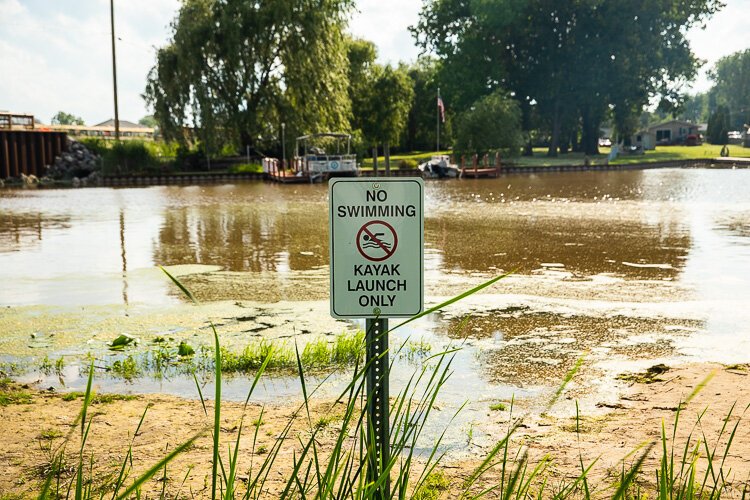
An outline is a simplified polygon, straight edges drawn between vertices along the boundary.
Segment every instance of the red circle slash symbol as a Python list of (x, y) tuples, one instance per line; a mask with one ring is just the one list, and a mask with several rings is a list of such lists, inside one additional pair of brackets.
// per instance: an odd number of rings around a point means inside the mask
[(357, 248), (361, 255), (368, 260), (377, 262), (385, 260), (392, 256), (397, 248), (398, 240), (395, 229), (386, 222), (377, 220), (371, 221), (363, 225), (358, 232), (356, 238)]

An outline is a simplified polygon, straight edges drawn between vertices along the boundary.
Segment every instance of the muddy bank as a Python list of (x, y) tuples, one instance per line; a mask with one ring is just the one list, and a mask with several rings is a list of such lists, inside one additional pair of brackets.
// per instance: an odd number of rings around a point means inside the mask
[[(713, 373), (706, 386), (681, 411), (675, 447), (678, 463), (687, 437), (705, 440), (709, 450), (717, 449), (717, 471), (730, 433), (738, 425), (723, 468), (730, 487), (735, 493), (747, 485), (750, 463), (750, 425), (744, 421), (750, 400), (749, 365), (692, 364), (657, 373), (653, 378), (631, 377), (615, 402), (600, 402), (603, 414), (575, 418), (575, 401), (579, 396), (574, 385), (564, 392), (549, 415), (513, 415), (523, 419), (512, 440), (512, 451), (528, 449), (531, 464), (539, 463), (547, 454), (553, 460), (546, 468), (549, 489), (580, 476), (580, 460), (587, 466), (596, 461), (588, 476), (595, 497), (610, 496), (624, 465), (628, 467), (640, 454), (632, 452), (642, 445), (659, 439), (663, 421), (671, 444), (672, 426), (681, 403)], [(97, 484), (111, 480), (132, 441), (135, 473), (142, 472), (176, 446), (212, 425), (211, 403), (206, 416), (200, 402), (160, 395), (97, 399), (91, 410), (93, 418), (87, 450), (93, 457), (94, 477)], [(5, 395), (13, 389), (26, 395), (1, 407), (0, 450), (0, 493), (30, 495), (37, 492), (55, 450), (59, 449), (68, 434), (72, 436), (67, 448), (72, 464), (78, 441), (75, 423), (82, 401), (53, 393), (16, 387), (3, 389)], [(292, 438), (286, 441), (267, 483), (269, 499), (282, 486), (291, 469), (292, 455), (298, 444), (295, 436), (309, 436), (311, 426), (323, 426), (319, 441), (321, 453), (329, 455), (343, 407), (328, 400), (315, 400), (310, 421), (298, 405), (280, 404), (265, 405), (260, 423), (260, 404), (223, 403), (222, 442), (235, 442), (241, 421), (245, 422), (240, 454), (240, 479), (247, 479), (251, 464), (263, 459), (288, 421), (293, 420)], [(210, 496), (211, 438), (207, 433), (168, 467), (166, 490), (171, 495)], [(472, 472), (495, 441), (501, 438), (511, 422), (510, 403), (503, 408), (487, 406), (482, 430), (493, 437), (493, 442), (473, 443), (470, 434), (463, 449), (448, 454), (440, 467), (454, 489)], [(646, 490), (653, 481), (661, 453), (661, 444), (651, 450), (643, 465), (642, 481)], [(144, 491), (157, 496), (165, 485), (156, 478), (148, 483)], [(698, 446), (699, 482), (705, 469), (705, 448)], [(138, 435), (132, 436), (145, 409), (149, 408)], [(498, 479), (498, 472), (489, 472), (485, 484)], [(458, 492), (448, 489), (441, 498), (451, 498)], [(253, 434), (258, 424), (257, 440), (253, 448)], [(726, 420), (728, 429), (719, 433)]]

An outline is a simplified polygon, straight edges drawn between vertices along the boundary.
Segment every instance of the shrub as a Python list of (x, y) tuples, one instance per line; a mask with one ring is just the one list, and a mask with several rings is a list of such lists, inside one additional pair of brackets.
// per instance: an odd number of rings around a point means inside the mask
[(415, 169), (419, 166), (418, 165), (417, 161), (413, 159), (403, 159), (398, 162), (398, 168), (401, 169)]
[(244, 164), (233, 165), (229, 167), (229, 173), (263, 173), (263, 168), (261, 164), (253, 163), (242, 163)]
[(516, 156), (522, 144), (521, 121), (521, 113), (517, 102), (505, 96), (503, 91), (499, 90), (477, 100), (467, 111), (459, 115), (456, 126), (456, 141), (455, 148), (458, 152), (468, 154), (477, 153), (481, 154), (499, 150), (505, 156)]

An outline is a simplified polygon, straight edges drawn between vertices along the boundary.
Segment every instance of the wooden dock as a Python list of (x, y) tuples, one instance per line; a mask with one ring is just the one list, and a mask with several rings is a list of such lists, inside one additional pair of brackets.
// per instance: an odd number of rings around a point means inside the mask
[(14, 130), (0, 129), (0, 179), (17, 178), (22, 175), (42, 177), (46, 174), (46, 167), (54, 163), (55, 158), (67, 150), (67, 138), (65, 133), (59, 132), (36, 130)]
[(312, 183), (316, 181), (316, 178), (309, 175), (309, 174), (301, 172), (296, 173), (289, 170), (280, 170), (282, 171), (270, 172), (267, 174), (269, 179), (277, 182), (286, 183)]
[(292, 160), (292, 166), (287, 166), (283, 161), (273, 158), (265, 158), (263, 161), (263, 171), (267, 178), (272, 181), (284, 183), (309, 183), (318, 182), (324, 180), (322, 174), (317, 174), (306, 169), (303, 162)]
[(468, 169), (465, 165), (465, 158), (461, 156), (460, 177), (467, 178), (498, 177), (501, 172), (501, 162), (499, 153), (496, 153), (493, 167), (489, 166), (489, 158), (487, 154), (484, 155), (482, 159), (482, 167), (479, 167), (479, 162), (478, 155), (474, 154), (472, 158), (472, 165)]

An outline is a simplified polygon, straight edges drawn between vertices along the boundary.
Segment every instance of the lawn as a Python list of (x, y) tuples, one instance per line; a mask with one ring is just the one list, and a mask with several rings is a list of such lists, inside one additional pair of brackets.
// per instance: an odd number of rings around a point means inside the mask
[[(719, 158), (723, 145), (704, 144), (699, 146), (657, 146), (656, 150), (648, 151), (643, 155), (622, 155), (610, 163), (614, 165), (661, 162), (666, 161), (704, 159)], [(520, 167), (545, 167), (571, 165), (583, 165), (585, 154), (572, 152), (554, 157), (546, 157), (547, 148), (534, 148), (534, 156), (530, 157), (521, 156), (502, 160), (504, 164)], [(437, 154), (450, 155), (452, 151), (430, 152), (418, 151), (391, 156), (391, 163), (393, 168), (397, 168), (400, 160), (414, 160), (418, 163), (428, 160), (432, 156)], [(750, 149), (737, 145), (729, 145), (729, 153), (731, 157), (750, 158)], [(611, 148), (600, 147), (600, 155), (590, 157), (592, 164), (605, 164)], [(372, 169), (372, 158), (365, 158), (360, 166), (364, 169)], [(378, 157), (379, 168), (384, 168), (384, 157)]]
[[(657, 146), (656, 150), (652, 151), (648, 151), (643, 155), (623, 156), (611, 163), (615, 164), (627, 164), (649, 162), (657, 162), (675, 160), (709, 159), (720, 157), (720, 153), (723, 146), (719, 145), (705, 144), (698, 146)], [(750, 148), (746, 148), (738, 145), (729, 145), (729, 156), (736, 157), (750, 158)]]
[[(444, 151), (437, 152), (425, 151), (417, 151), (400, 154), (391, 155), (391, 168), (398, 168), (399, 161), (404, 160), (413, 160), (418, 164), (428, 160), (435, 155), (450, 155), (451, 151)], [(367, 157), (362, 160), (360, 168), (364, 169), (372, 169), (373, 164), (372, 157)], [(378, 167), (380, 169), (385, 167), (385, 158), (382, 156), (378, 156)]]

